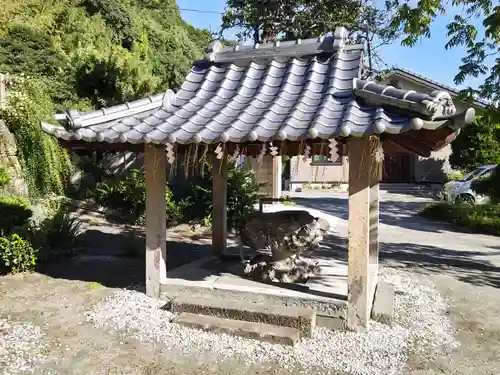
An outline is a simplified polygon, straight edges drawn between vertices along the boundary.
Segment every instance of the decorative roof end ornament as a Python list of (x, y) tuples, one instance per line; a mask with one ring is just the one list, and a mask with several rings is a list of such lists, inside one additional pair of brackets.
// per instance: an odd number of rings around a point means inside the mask
[(208, 46), (205, 52), (206, 52), (206, 59), (212, 62), (216, 60), (216, 54), (222, 52), (223, 50), (223, 46), (220, 40), (215, 40)]

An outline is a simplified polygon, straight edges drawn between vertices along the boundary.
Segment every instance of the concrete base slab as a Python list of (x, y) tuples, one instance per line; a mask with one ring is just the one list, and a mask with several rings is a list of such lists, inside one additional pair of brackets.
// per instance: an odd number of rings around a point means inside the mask
[(218, 333), (225, 333), (277, 344), (294, 346), (300, 339), (300, 335), (298, 330), (290, 327), (284, 327), (267, 324), (227, 319), (211, 316), (188, 313), (182, 313), (174, 319), (175, 323), (190, 327)]
[(163, 298), (175, 298), (179, 296), (190, 295), (237, 301), (244, 301), (263, 304), (287, 306), (310, 307), (320, 312), (344, 318), (347, 301), (347, 266), (341, 261), (320, 259), (322, 266), (322, 273), (300, 284), (273, 283), (265, 283), (246, 278), (243, 274), (244, 266), (236, 258), (221, 259), (213, 257), (206, 257), (172, 270), (167, 275), (167, 279), (161, 284), (161, 293)]
[(394, 286), (391, 284), (383, 281), (379, 281), (376, 287), (375, 294), (371, 315), (371, 319), (378, 322), (389, 325), (392, 325), (394, 317)]

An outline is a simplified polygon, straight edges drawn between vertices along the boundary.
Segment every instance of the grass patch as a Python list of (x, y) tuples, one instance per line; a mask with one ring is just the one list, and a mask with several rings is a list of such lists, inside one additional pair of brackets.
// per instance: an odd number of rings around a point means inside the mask
[(88, 290), (93, 290), (101, 288), (103, 286), (100, 283), (96, 282), (90, 282), (87, 284)]
[(500, 236), (500, 204), (472, 205), (463, 203), (459, 204), (455, 204), (446, 202), (439, 202), (425, 207), (419, 214), (423, 217), (444, 221), (469, 229), (476, 233), (482, 233)]

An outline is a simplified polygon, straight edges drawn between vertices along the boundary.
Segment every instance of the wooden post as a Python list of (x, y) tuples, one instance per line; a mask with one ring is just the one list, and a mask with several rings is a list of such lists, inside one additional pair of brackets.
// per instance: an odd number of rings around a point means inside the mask
[(212, 205), (212, 252), (214, 256), (223, 256), (227, 247), (227, 174), (228, 170), (227, 165), (227, 154), (225, 151), (222, 159), (217, 159), (214, 154), (213, 161), (213, 168)]
[[(372, 168), (372, 177), (376, 176), (376, 178), (372, 178), (370, 192), (370, 222), (369, 245), (369, 256), (370, 278), (370, 294), (369, 297), (372, 304), (374, 298), (376, 286), (378, 281), (378, 274), (379, 242), (379, 198), (379, 167), (373, 163)], [(376, 171), (373, 169), (376, 168)]]
[(370, 215), (370, 162), (372, 157), (368, 149), (369, 143), (368, 138), (352, 138), (348, 139), (349, 165), (349, 203), (348, 242), (348, 329), (356, 331), (368, 330), (372, 303), (370, 293), (369, 250)]
[(166, 169), (166, 157), (164, 145), (148, 145), (145, 146), (145, 160), (146, 208), (146, 295), (157, 298), (160, 296), (160, 285), (166, 278), (166, 222), (165, 199)]
[(281, 192), (282, 188), (281, 184), (282, 172), (282, 157), (280, 156), (275, 156), (273, 157), (272, 158), (272, 198), (280, 198), (281, 196)]

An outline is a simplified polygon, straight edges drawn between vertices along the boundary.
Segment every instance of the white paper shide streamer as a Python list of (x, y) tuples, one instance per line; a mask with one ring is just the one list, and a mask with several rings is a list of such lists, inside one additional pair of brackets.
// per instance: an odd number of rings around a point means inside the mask
[(271, 143), (270, 144), (270, 154), (273, 156), (277, 156), (278, 154), (278, 147), (276, 146)]
[(166, 152), (167, 160), (170, 165), (173, 165), (174, 161), (175, 161), (174, 148), (173, 144), (169, 143), (167, 143), (166, 146)]
[(338, 157), (339, 157), (337, 147), (337, 141), (334, 139), (330, 139), (329, 144), (329, 150), (330, 160), (333, 162), (337, 161)]
[(308, 158), (310, 157), (311, 151), (311, 147), (308, 145), (306, 145), (304, 151), (302, 160), (304, 161), (302, 162), (307, 162)]
[(215, 150), (216, 158), (220, 160), (223, 158), (224, 152), (224, 151), (221, 145), (219, 144), (216, 148)]

